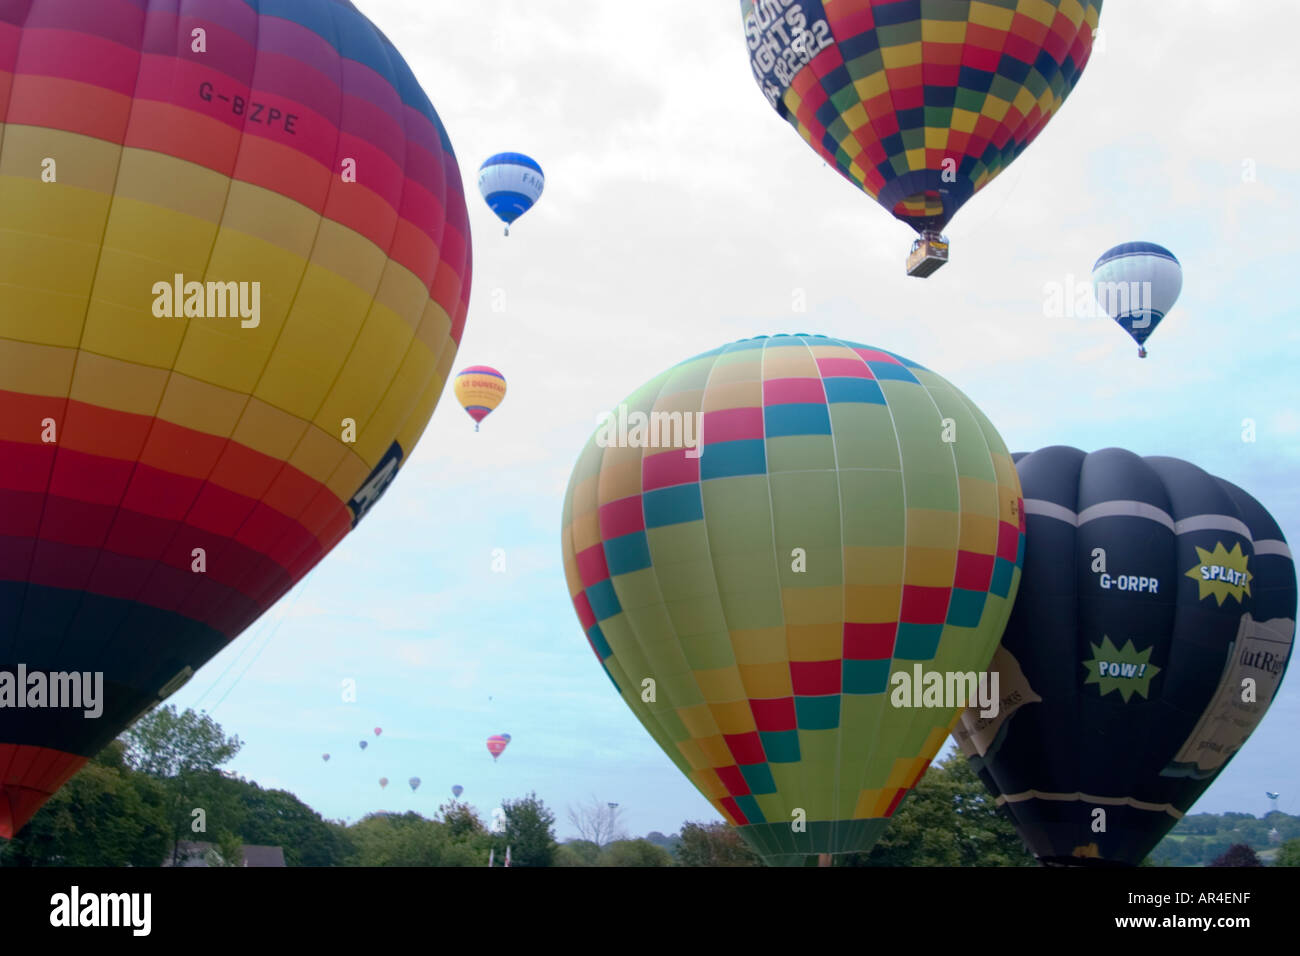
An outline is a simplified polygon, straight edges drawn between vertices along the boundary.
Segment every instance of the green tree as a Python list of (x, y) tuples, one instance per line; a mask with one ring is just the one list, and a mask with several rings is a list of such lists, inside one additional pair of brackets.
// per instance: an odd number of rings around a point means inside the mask
[(208, 867), (241, 867), (243, 863), (243, 840), (236, 834), (226, 831), (220, 834), (212, 847), (206, 854)]
[(667, 867), (673, 864), (672, 856), (663, 848), (655, 845), (644, 839), (614, 841), (604, 848), (600, 856), (600, 865), (614, 867)]
[(599, 865), (601, 849), (595, 843), (585, 840), (574, 840), (558, 845), (554, 865), (558, 867), (587, 867)]
[(231, 791), (242, 807), (242, 819), (238, 828), (244, 844), (278, 846), (284, 851), (286, 866), (342, 866), (353, 852), (345, 828), (326, 821), (315, 811), (292, 794), (282, 790), (264, 790), (255, 783), (241, 779), (223, 778), (222, 787)]
[(439, 825), (411, 812), (402, 815), (384, 814), (369, 815), (349, 828), (349, 836), (354, 849), (354, 855), (350, 862), (354, 865), (366, 867), (428, 867), (441, 865), (449, 841)]
[(1273, 865), (1278, 866), (1296, 867), (1300, 865), (1300, 839), (1292, 839), (1282, 844), (1275, 858)]
[(531, 867), (548, 867), (553, 865), (557, 847), (554, 831), (555, 816), (533, 792), (526, 797), (513, 801), (504, 801), (502, 807), (505, 817), (504, 833), (497, 836), (496, 841), (499, 859), (505, 848), (509, 848), (512, 866)]
[(234, 758), (242, 747), (242, 742), (236, 737), (227, 738), (218, 723), (209, 715), (188, 709), (180, 714), (173, 705), (153, 709), (121, 735), (126, 744), (126, 762), (133, 769), (161, 779), (175, 778), (187, 773), (209, 772)]
[(126, 745), (125, 761), (132, 769), (161, 781), (169, 794), (169, 817), (173, 862), (179, 859), (180, 842), (186, 840), (228, 842), (242, 827), (245, 814), (235, 794), (223, 785), (223, 778), (217, 768), (234, 757), (243, 746), (238, 737), (226, 737), (221, 727), (209, 715), (188, 709), (181, 714), (171, 705), (153, 709), (122, 735)]
[(439, 816), (451, 839), (462, 840), (468, 837), (486, 834), (486, 827), (474, 808), (468, 804), (453, 800), (439, 806)]
[(162, 862), (169, 845), (168, 797), (162, 785), (148, 776), (132, 773), (123, 761), (124, 745), (115, 740), (78, 772), (41, 808), (24, 829), (11, 840), (0, 843), (0, 865), (101, 867), (118, 866), (153, 867)]
[(931, 766), (916, 788), (899, 805), (881, 838), (868, 854), (848, 854), (836, 861), (840, 866), (1033, 866), (1036, 860), (1025, 848), (1007, 814), (995, 803), (963, 755), (955, 751), (942, 761)]
[(722, 822), (702, 823), (688, 822), (683, 825), (677, 852), (677, 864), (681, 866), (702, 867), (762, 866), (762, 861), (749, 847), (734, 828)]

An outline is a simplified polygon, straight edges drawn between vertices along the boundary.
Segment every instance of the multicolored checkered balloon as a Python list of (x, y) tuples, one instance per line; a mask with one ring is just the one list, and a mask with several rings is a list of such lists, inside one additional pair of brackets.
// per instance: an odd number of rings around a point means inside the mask
[(799, 864), (809, 855), (866, 851), (947, 737), (959, 713), (954, 706), (899, 706), (897, 674), (983, 672), (999, 642), (1018, 586), (1023, 550), (1023, 518), (1017, 473), (1001, 438), (977, 408), (943, 378), (891, 352), (821, 336), (781, 336), (737, 342), (685, 361), (637, 389), (603, 424), (579, 457), (564, 501), (563, 548), (567, 584), (584, 631), (609, 678), (655, 740), (728, 821), (771, 863)]
[(1089, 59), (1103, 0), (758, 0), (740, 0), (754, 75), (773, 106), (826, 161), (917, 232), (940, 231), (966, 201), (1008, 166), (1034, 140), (1074, 88)]

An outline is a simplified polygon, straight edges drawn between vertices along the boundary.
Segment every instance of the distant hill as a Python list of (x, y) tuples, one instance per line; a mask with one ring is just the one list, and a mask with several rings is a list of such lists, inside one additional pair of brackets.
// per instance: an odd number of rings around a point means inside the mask
[(1246, 813), (1230, 812), (1222, 814), (1203, 813), (1190, 815), (1181, 820), (1151, 854), (1149, 859), (1152, 864), (1163, 866), (1199, 866), (1208, 864), (1234, 844), (1243, 843), (1251, 847), (1265, 864), (1271, 863), (1282, 843), (1300, 837), (1300, 817), (1279, 812), (1269, 813), (1261, 818)]

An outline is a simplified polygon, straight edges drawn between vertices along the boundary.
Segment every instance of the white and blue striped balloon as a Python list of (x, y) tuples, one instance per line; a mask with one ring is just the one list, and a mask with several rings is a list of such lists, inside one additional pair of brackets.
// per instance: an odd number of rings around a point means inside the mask
[(1182, 287), (1182, 269), (1176, 257), (1162, 246), (1148, 242), (1129, 242), (1111, 248), (1096, 261), (1092, 276), (1095, 296), (1104, 311), (1122, 327), (1139, 344), (1139, 356), (1146, 357), (1145, 342), (1177, 301)]
[(508, 237), (510, 225), (536, 204), (544, 189), (545, 177), (539, 163), (522, 153), (502, 153), (493, 156), (484, 162), (479, 171), (479, 188), (489, 207), (506, 224), (505, 233)]

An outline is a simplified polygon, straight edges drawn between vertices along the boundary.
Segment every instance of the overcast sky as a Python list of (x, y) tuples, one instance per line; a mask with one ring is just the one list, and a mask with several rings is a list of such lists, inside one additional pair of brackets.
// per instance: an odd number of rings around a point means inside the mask
[[(596, 0), (354, 0), (405, 55), (449, 129), (467, 186), (475, 249), (473, 302), (456, 367), (487, 363), (506, 374), (509, 394), (478, 435), (448, 389), (416, 453), (379, 506), (296, 590), (177, 694), (172, 703), (206, 708), (247, 743), (231, 768), (265, 786), (287, 788), (330, 818), (354, 820), (377, 809), (434, 811), (456, 783), (483, 813), (532, 789), (558, 813), (560, 837), (572, 836), (566, 807), (593, 797), (622, 804), (630, 833), (676, 832), (683, 821), (717, 818), (612, 690), (586, 643), (570, 603), (560, 561), (560, 509), (569, 474), (600, 413), (676, 362), (739, 338), (783, 332), (823, 333), (899, 352), (947, 377), (984, 410), (1013, 451), (1060, 444), (1183, 457), (1247, 489), (1274, 513), (1291, 542), (1299, 541), (1300, 333), (1294, 302), (1297, 146), (1294, 99), (1300, 80), (1291, 32), (1268, 25), (1295, 22), (1288, 0), (1150, 0), (1105, 4), (1100, 47), (1065, 107), (1017, 163), (965, 206), (948, 229), (953, 261), (928, 281), (907, 278), (902, 265), (913, 233), (828, 168), (769, 107), (751, 77), (736, 1), (637, 4)], [(1113, 244), (1137, 238), (1166, 244), (1184, 264), (1183, 296), (1139, 362), (1133, 343), (1108, 319), (1047, 317), (1048, 288), (1087, 282), (1094, 259)], [(1295, 729), (1300, 722), (1300, 678), (1292, 674), (1259, 730), (1194, 809), (1265, 812), (1265, 789), (1282, 791), (1281, 809), (1300, 812)], [(544, 199), (506, 238), (474, 189), (481, 160), (508, 149), (537, 157), (548, 177)], [(514, 738), (495, 766), (483, 742), (501, 731)], [(356, 679), (359, 701), (342, 703), (340, 681)], [(1256, 422), (1257, 441), (1242, 442), (1244, 418)], [(505, 550), (506, 573), (490, 568), (496, 548)]]

